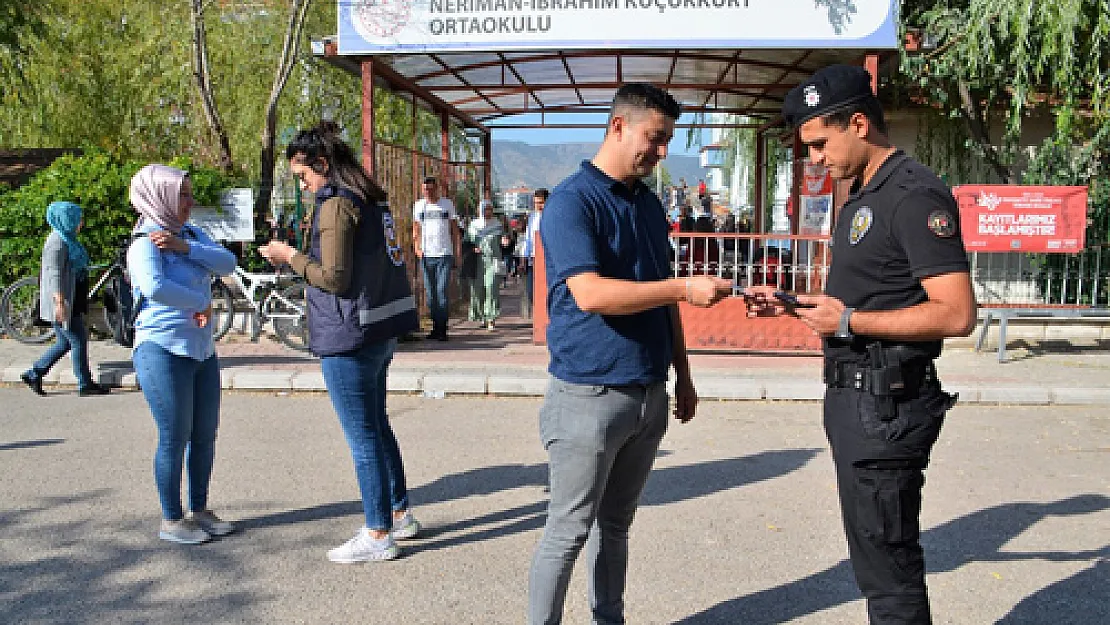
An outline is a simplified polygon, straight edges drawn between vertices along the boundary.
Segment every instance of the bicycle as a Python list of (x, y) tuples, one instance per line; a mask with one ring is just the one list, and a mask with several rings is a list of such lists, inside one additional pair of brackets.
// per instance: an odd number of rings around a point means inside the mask
[[(31, 276), (19, 279), (7, 287), (0, 298), (0, 323), (8, 336), (26, 344), (35, 344), (47, 342), (53, 338), (55, 333), (52, 325), (39, 321), (39, 277)], [(111, 278), (125, 273), (126, 246), (121, 244), (112, 263), (89, 266), (90, 273), (100, 270), (104, 271), (89, 290), (88, 301), (94, 302)], [(106, 295), (103, 308), (104, 321), (108, 329), (116, 328), (120, 312), (114, 297)]]
[[(288, 274), (266, 274), (249, 272), (239, 267), (228, 277), (251, 307), (252, 321), (251, 340), (256, 341), (264, 324), (272, 320), (275, 334), (284, 345), (299, 351), (308, 351), (308, 332), (304, 286), (298, 277)], [(210, 319), (215, 340), (219, 340), (230, 330), (235, 314), (235, 300), (231, 290), (222, 278), (216, 277), (212, 283), (212, 315)], [(283, 287), (281, 283), (292, 283)], [(265, 294), (259, 299), (260, 292)]]

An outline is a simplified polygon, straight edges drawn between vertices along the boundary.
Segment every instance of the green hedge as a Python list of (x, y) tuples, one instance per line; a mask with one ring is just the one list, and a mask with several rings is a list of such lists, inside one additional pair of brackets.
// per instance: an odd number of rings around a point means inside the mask
[[(123, 161), (105, 152), (89, 152), (82, 156), (64, 156), (36, 174), (26, 185), (14, 190), (0, 190), (0, 285), (6, 285), (24, 276), (37, 275), (43, 242), (51, 230), (45, 220), (46, 207), (53, 201), (65, 199), (82, 205), (85, 224), (78, 238), (86, 247), (94, 264), (110, 263), (120, 242), (127, 238), (136, 220), (136, 214), (129, 205), (128, 192), (131, 176), (146, 163), (134, 161)], [(187, 158), (178, 158), (166, 164), (189, 171), (193, 183), (194, 195), (199, 205), (216, 206), (220, 189), (242, 185), (242, 181), (230, 178), (218, 170), (193, 165)]]

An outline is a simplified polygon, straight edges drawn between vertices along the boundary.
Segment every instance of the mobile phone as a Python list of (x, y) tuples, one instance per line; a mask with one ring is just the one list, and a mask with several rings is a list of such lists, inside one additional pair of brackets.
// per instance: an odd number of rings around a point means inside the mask
[(802, 308), (810, 308), (814, 306), (808, 304), (803, 304), (798, 301), (795, 295), (782, 291), (777, 291), (772, 295), (789, 307)]

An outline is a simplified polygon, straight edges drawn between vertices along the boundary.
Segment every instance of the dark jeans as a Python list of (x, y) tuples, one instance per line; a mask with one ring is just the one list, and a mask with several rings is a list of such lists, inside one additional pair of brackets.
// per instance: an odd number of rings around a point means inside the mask
[(36, 361), (28, 372), (35, 379), (40, 379), (47, 374), (54, 365), (66, 354), (72, 351), (71, 357), (74, 374), (78, 381), (79, 389), (85, 389), (94, 383), (88, 359), (88, 334), (84, 320), (85, 314), (77, 313), (72, 316), (68, 329), (64, 328), (58, 322), (53, 323), (56, 339), (55, 343)]
[(843, 522), (851, 561), (858, 585), (867, 601), (871, 625), (927, 625), (932, 622), (925, 578), (925, 560), (920, 541), (919, 519), (925, 470), (947, 410), (953, 402), (936, 381), (925, 384), (912, 398), (901, 400), (896, 404), (893, 418), (887, 421), (880, 419), (876, 396), (849, 388), (828, 388), (825, 396), (824, 422), (834, 459)]
[(203, 361), (175, 355), (152, 341), (145, 341), (132, 352), (138, 380), (157, 427), (158, 443), (154, 461), (154, 472), (164, 520), (177, 520), (183, 517), (180, 493), (183, 463), (187, 473), (189, 510), (197, 512), (207, 509), (209, 485), (214, 461), (216, 436), (219, 422), (221, 384), (218, 360), (214, 355)]
[(446, 330), (449, 312), (449, 286), (450, 272), (454, 264), (453, 256), (435, 257), (426, 257), (422, 258), (423, 275), (428, 305), (434, 328)]
[(408, 510), (409, 504), (404, 469), (397, 441), (388, 420), (386, 405), (386, 383), (388, 370), (396, 345), (395, 338), (386, 341), (366, 344), (356, 351), (321, 358), (322, 370), (329, 396), (335, 409), (353, 458), (362, 500), (366, 527), (372, 530), (389, 530), (392, 526), (392, 511)]

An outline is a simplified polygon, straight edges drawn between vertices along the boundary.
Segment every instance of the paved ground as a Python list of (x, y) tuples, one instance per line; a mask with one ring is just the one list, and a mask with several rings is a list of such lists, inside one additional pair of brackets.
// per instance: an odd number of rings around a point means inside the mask
[[(107, 397), (79, 398), (68, 388), (41, 399), (20, 387), (0, 389), (0, 623), (409, 623), (481, 625), (523, 623), (526, 596), (525, 572), (544, 520), (546, 468), (535, 425), (539, 399), (523, 398), (393, 396), (390, 411), (403, 449), (416, 512), (429, 528), (396, 562), (349, 566), (327, 563), (323, 552), (348, 538), (362, 521), (349, 456), (328, 400), (319, 393), (226, 392), (211, 505), (241, 525), (237, 534), (197, 548), (170, 545), (155, 539), (158, 514), (151, 473), (155, 431), (140, 393), (124, 389)], [(844, 557), (831, 463), (813, 402), (705, 402), (697, 420), (672, 427), (664, 443), (632, 534), (632, 562), (627, 598), (629, 623), (859, 625), (866, 617)], [(929, 470), (923, 523), (937, 624), (1094, 624), (1110, 622), (1110, 461), (1110, 418), (1102, 406), (958, 406), (951, 414)], [(587, 623), (581, 566), (572, 583), (566, 623)]]
[[(466, 321), (454, 321), (451, 342), (424, 341), (402, 344), (391, 369), (390, 390), (407, 393), (541, 396), (546, 384), (547, 348), (531, 344), (531, 324), (517, 316), (519, 288), (515, 285), (504, 291), (503, 300), (507, 314), (493, 333)], [(960, 392), (963, 403), (1044, 405), (1049, 404), (1110, 404), (1110, 352), (1103, 341), (1084, 339), (1031, 342), (1011, 341), (1007, 363), (997, 363), (995, 352), (974, 353), (969, 340), (952, 341), (938, 365), (944, 384)], [(700, 396), (712, 399), (742, 399), (817, 400), (823, 395), (819, 358), (805, 356), (746, 355), (697, 353), (691, 357)], [(250, 343), (241, 332), (234, 331), (218, 345), (226, 388), (246, 390), (324, 390), (317, 360), (265, 337), (258, 343)], [(91, 346), (92, 362), (103, 382), (135, 388), (129, 350), (101, 340)], [(43, 350), (43, 346), (30, 346), (0, 339), (0, 381), (18, 384), (18, 377)], [(67, 358), (51, 374), (47, 381), (65, 386), (75, 383)]]

